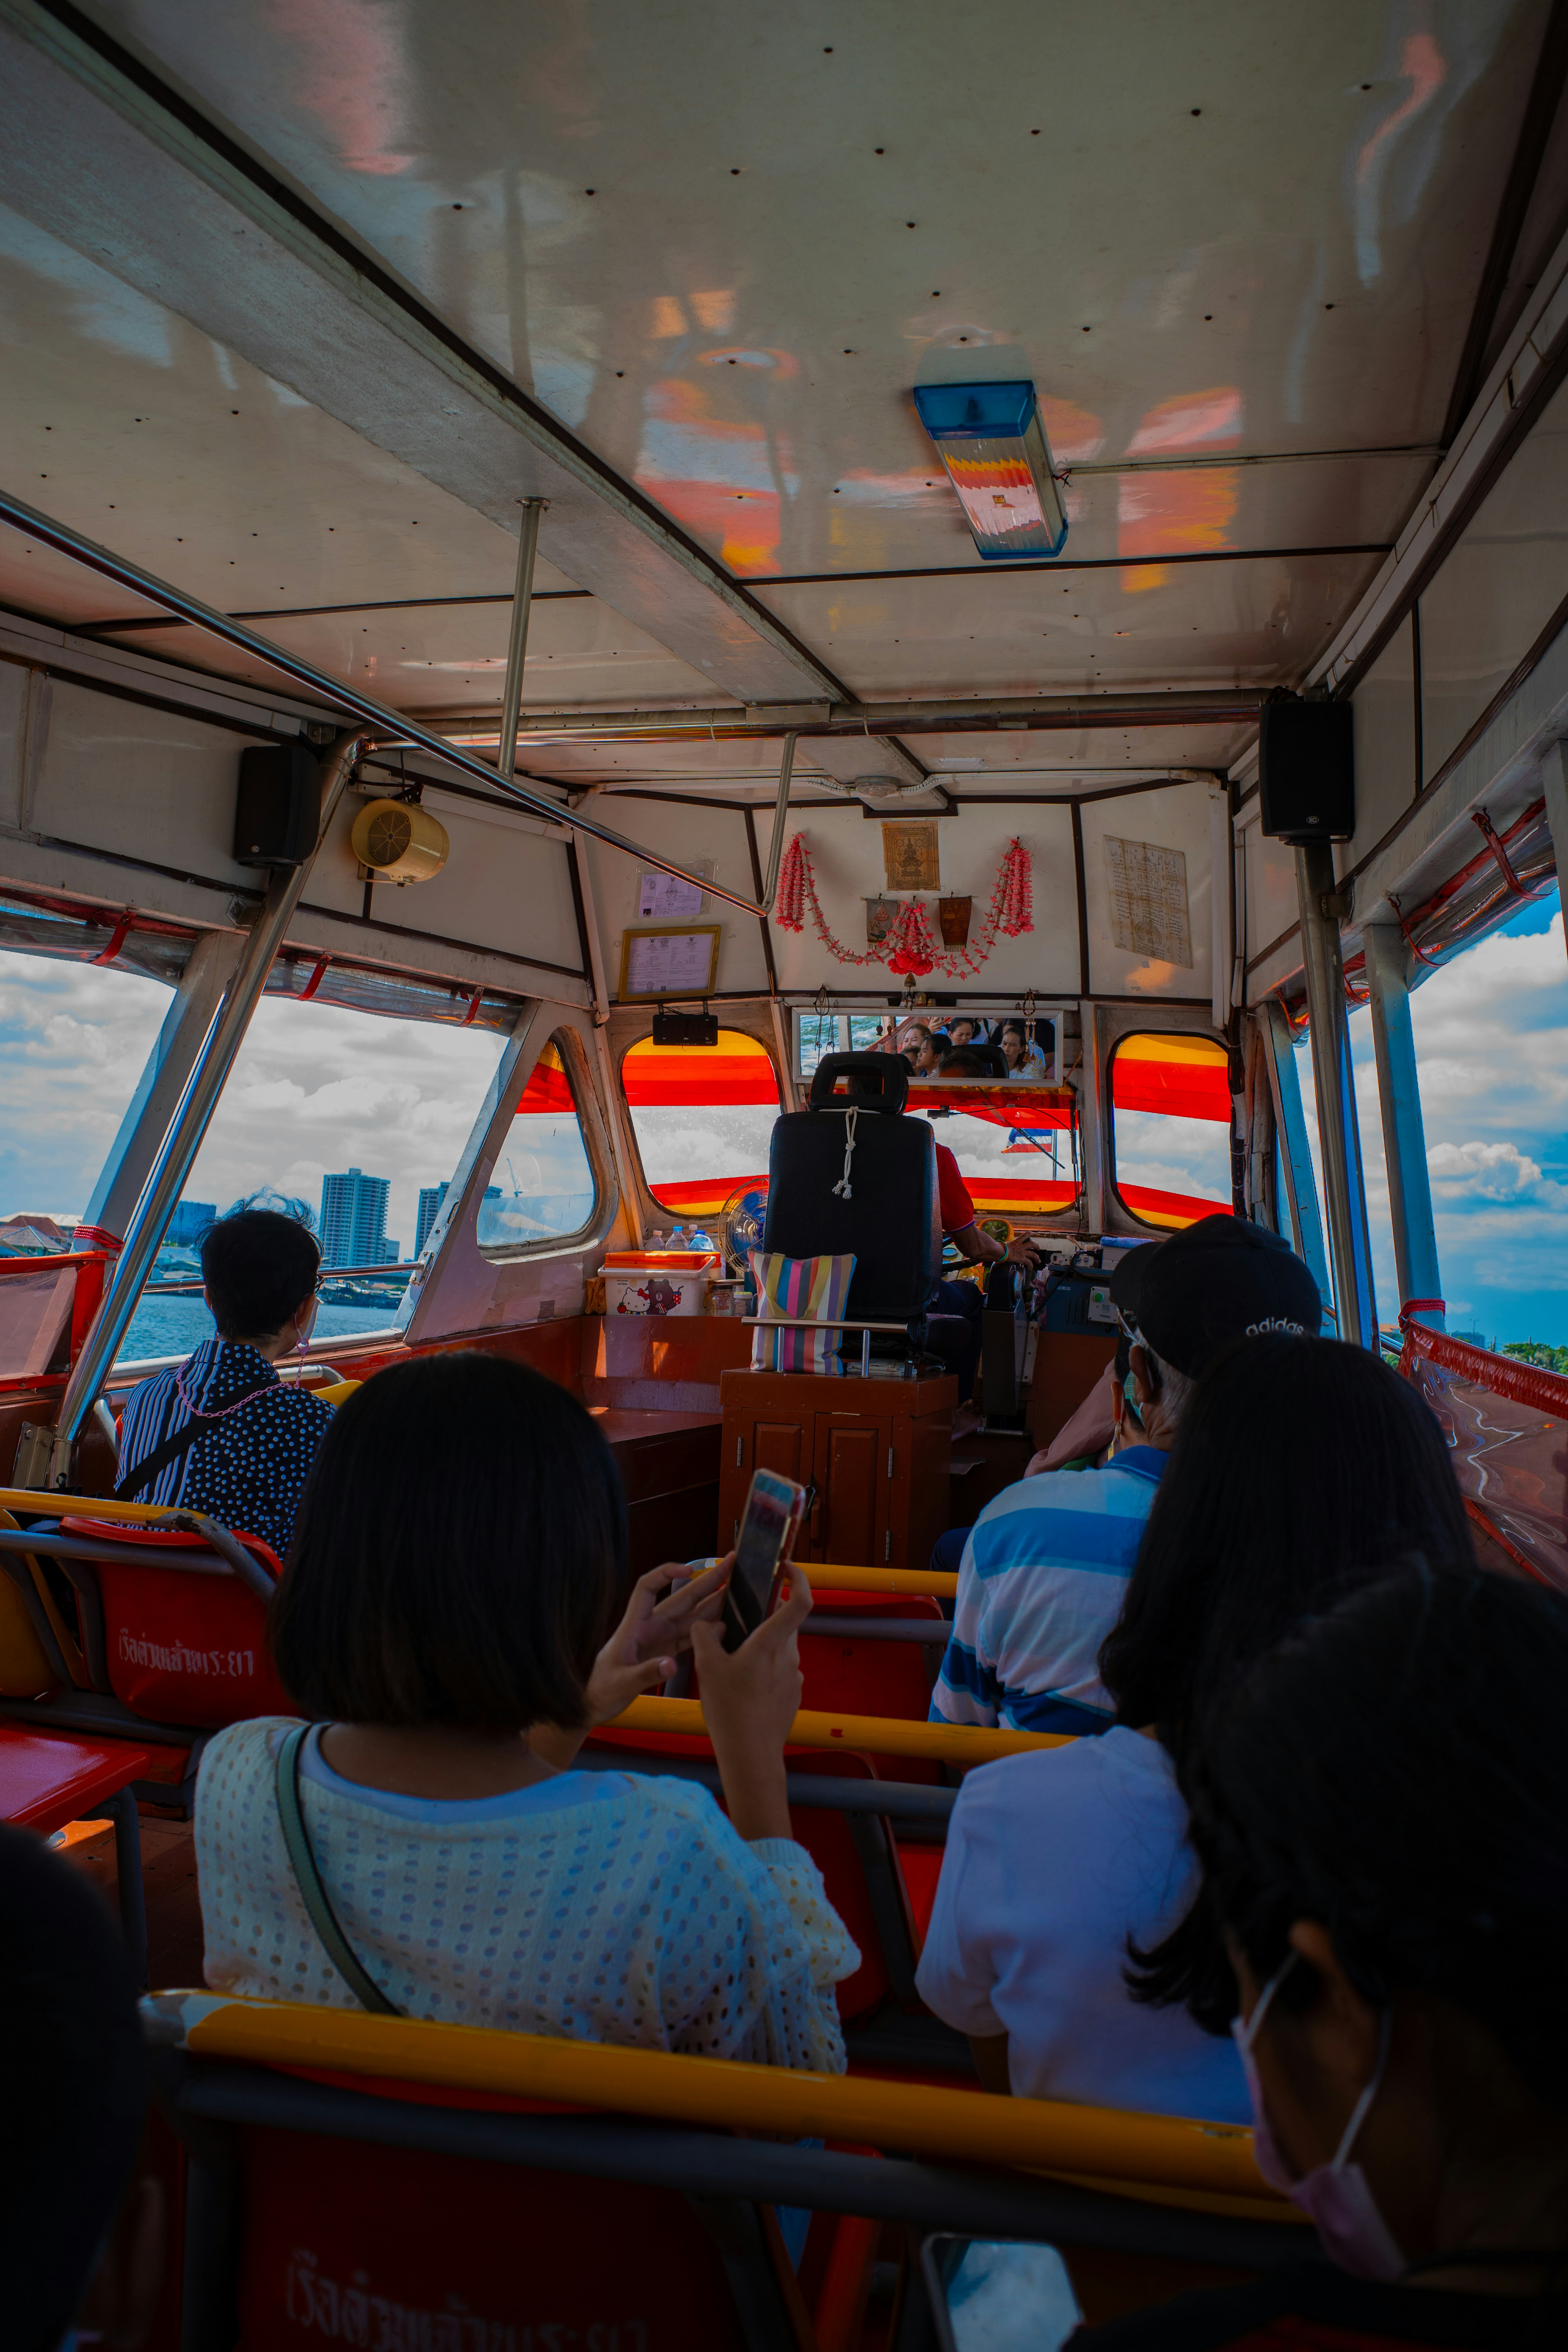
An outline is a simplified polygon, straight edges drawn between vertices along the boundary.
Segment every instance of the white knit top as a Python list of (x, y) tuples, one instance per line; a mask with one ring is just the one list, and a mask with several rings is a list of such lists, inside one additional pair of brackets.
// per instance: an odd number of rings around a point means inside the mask
[[(312, 1850), (342, 1927), (364, 1969), (400, 2009), (424, 2019), (839, 2072), (847, 2063), (833, 1988), (860, 1962), (806, 1851), (790, 1839), (742, 1843), (705, 1788), (677, 1778), (575, 1770), (487, 1801), (434, 1801), (371, 1790), (340, 1778), (320, 1756), (317, 1732), (302, 1755), (301, 1800)], [(272, 1717), (234, 1724), (213, 1738), (201, 1763), (195, 1824), (208, 1986), (229, 1992), (349, 2008), (358, 2005), (317, 1937), (286, 1857), (275, 1796), (276, 1757), (292, 1722)]]

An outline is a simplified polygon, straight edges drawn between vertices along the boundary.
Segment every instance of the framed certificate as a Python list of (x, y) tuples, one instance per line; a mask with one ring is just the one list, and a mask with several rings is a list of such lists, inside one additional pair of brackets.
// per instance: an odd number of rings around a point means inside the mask
[(626, 929), (624, 934), (619, 994), (621, 1001), (706, 996), (714, 992), (722, 925), (665, 924)]

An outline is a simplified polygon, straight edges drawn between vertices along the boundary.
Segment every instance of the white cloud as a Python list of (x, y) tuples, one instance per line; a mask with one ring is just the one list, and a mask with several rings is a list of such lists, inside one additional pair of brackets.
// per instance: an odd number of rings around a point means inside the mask
[[(1525, 1195), (1539, 1197), (1543, 1188), (1541, 1166), (1509, 1141), (1488, 1143), (1471, 1139), (1462, 1144), (1444, 1142), (1429, 1147), (1427, 1156), (1428, 1170), (1435, 1190), (1448, 1201), (1468, 1197), (1493, 1201), (1511, 1201)], [(1563, 1188), (1554, 1184), (1543, 1189), (1552, 1194), (1560, 1193)]]
[[(267, 1183), (319, 1209), (322, 1175), (353, 1165), (389, 1179), (388, 1229), (408, 1253), (415, 1238), (417, 1189), (450, 1176), (500, 1057), (498, 1036), (274, 998), (259, 1005), (186, 1188), (189, 1197), (224, 1204)], [(122, 971), (0, 952), (0, 1214), (27, 1208), (79, 1213), (85, 1205), (171, 1000), (167, 987)]]

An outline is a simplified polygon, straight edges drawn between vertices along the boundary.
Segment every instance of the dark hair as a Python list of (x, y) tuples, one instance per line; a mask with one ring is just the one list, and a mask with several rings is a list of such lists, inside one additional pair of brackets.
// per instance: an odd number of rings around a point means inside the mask
[(584, 1687), (626, 1588), (626, 1520), (621, 1482), (609, 1445), (589, 1412), (564, 1389), (521, 1363), (488, 1354), (464, 1352), (409, 1360), (375, 1375), (340, 1408), (314, 1458), (272, 1615), (271, 1640), (279, 1673), (294, 1700), (312, 1717), (399, 1727), (440, 1722), (507, 1732), (541, 1721), (573, 1727), (584, 1722)]
[[(1339, 1341), (1277, 1332), (1232, 1341), (1217, 1353), (1196, 1381), (1142, 1541), (1121, 1615), (1100, 1651), (1100, 1671), (1122, 1726), (1156, 1728), (1179, 1770), (1199, 1711), (1300, 1618), (1402, 1557), (1418, 1555), (1439, 1566), (1474, 1564), (1468, 1519), (1439, 1425), (1416, 1390), (1370, 1351)], [(1234, 2002), (1234, 1987), (1218, 1934), (1201, 1900), (1151, 1954), (1133, 1950), (1135, 1997), (1155, 2002)]]
[(132, 2169), (145, 2116), (146, 2065), (132, 1972), (115, 1922), (96, 1889), (30, 1832), (0, 1827), (0, 2009), (5, 2019), (5, 2089), (13, 2123), (0, 2149), (0, 2259), (5, 2280), (5, 2340), (19, 2352), (54, 2352), (78, 2309)]
[[(1283, 1640), (1203, 1717), (1181, 1775), (1209, 1905), (1237, 1940), (1259, 1984), (1284, 1965), (1291, 1924), (1308, 1918), (1326, 1927), (1345, 1972), (1368, 2001), (1384, 2008), (1401, 1989), (1420, 1989), (1449, 2000), (1491, 2032), (1529, 2086), (1557, 2109), (1568, 2109), (1568, 2016), (1562, 2000), (1562, 1957), (1568, 1941), (1568, 1753), (1563, 1739), (1563, 1689), (1568, 1688), (1568, 1598), (1481, 1571), (1403, 1570), (1360, 1589)], [(1293, 2009), (1315, 1998), (1314, 1972), (1301, 1961), (1283, 1979), (1278, 1999)], [(1213, 2032), (1226, 2025), (1214, 2002), (1193, 2001), (1194, 2015)]]
[(202, 1271), (217, 1329), (223, 1339), (242, 1340), (268, 1336), (279, 1330), (314, 1292), (321, 1264), (321, 1248), (304, 1222), (275, 1210), (241, 1206), (206, 1228), (199, 1243)]
[(993, 1075), (988, 1058), (983, 1052), (972, 1046), (951, 1047), (942, 1057), (938, 1066), (938, 1076), (958, 1077), (984, 1077)]

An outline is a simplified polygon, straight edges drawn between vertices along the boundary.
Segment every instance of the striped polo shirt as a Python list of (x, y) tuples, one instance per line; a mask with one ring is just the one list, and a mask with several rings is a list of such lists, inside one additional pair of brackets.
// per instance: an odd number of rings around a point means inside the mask
[(1098, 1650), (1119, 1617), (1167, 1454), (1142, 1444), (1126, 1448), (1099, 1470), (1054, 1472), (1029, 1477), (1004, 1490), (982, 1512), (963, 1549), (952, 1631), (931, 1703), (931, 1720), (1039, 1732), (1099, 1733), (1110, 1728), (1115, 1710), (1099, 1675)]

